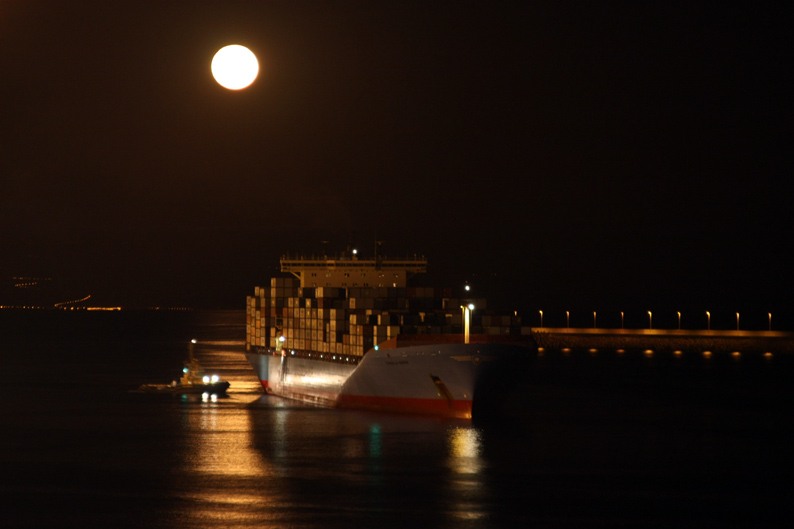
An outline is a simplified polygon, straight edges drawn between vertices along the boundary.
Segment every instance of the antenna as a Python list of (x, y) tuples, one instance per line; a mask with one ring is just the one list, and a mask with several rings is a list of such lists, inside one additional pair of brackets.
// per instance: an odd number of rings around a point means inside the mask
[(384, 241), (380, 241), (376, 239), (375, 242), (375, 265), (376, 269), (380, 269), (382, 264), (383, 259), (381, 246)]

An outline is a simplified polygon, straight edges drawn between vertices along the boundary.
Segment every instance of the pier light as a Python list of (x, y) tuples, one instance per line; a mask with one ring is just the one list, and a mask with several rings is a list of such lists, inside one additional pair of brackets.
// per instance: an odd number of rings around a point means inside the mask
[(593, 314), (594, 326), (594, 330), (597, 327), (596, 322), (596, 311), (594, 311)]
[(679, 311), (677, 312), (678, 318), (678, 329), (681, 330), (681, 312)]
[(625, 328), (624, 327), (624, 312), (622, 311), (620, 312), (621, 318), (621, 329)]
[(543, 328), (543, 311), (541, 310), (539, 310), (540, 318), (540, 328)]
[(771, 321), (772, 317), (771, 313), (768, 313), (768, 319), (769, 323), (768, 330), (771, 331)]
[(570, 326), (569, 315), (570, 315), (569, 311), (566, 311), (566, 325), (568, 329)]
[(649, 319), (649, 330), (652, 329), (652, 312), (650, 311), (648, 311)]
[(737, 331), (740, 330), (739, 322), (740, 320), (740, 316), (739, 312), (736, 312), (736, 319), (737, 327)]
[(708, 311), (706, 311), (707, 319), (707, 330), (710, 330), (710, 312)]
[(464, 290), (467, 292), (469, 292), (471, 288), (469, 284), (465, 284), (464, 286)]

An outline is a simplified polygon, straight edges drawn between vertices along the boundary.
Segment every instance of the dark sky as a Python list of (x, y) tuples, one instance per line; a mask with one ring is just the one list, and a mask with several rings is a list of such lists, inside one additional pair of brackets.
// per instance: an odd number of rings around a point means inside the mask
[[(108, 304), (242, 307), (245, 295), (276, 272), (281, 254), (344, 248), (351, 241), (368, 252), (378, 238), (389, 255), (424, 254), (430, 261), (429, 281), (451, 285), (467, 278), (499, 302), (533, 312), (646, 310), (736, 313), (792, 313), (794, 217), (792, 210), (793, 131), (791, 13), (756, 3), (585, 2), (581, 3), (418, 2), (52, 1), (2, 0), (0, 7), (0, 238), (3, 275), (39, 273)], [(208, 67), (216, 50), (230, 43), (244, 44), (257, 54), (263, 71), (253, 86), (237, 93), (225, 90), (213, 81)]]

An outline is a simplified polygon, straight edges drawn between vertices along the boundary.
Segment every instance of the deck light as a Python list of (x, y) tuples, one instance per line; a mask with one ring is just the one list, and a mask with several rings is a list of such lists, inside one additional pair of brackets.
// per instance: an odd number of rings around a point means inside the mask
[(459, 307), (462, 309), (464, 322), (464, 343), (466, 344), (470, 343), (470, 317), (471, 313), (474, 309), (474, 305), (471, 303), (466, 306)]

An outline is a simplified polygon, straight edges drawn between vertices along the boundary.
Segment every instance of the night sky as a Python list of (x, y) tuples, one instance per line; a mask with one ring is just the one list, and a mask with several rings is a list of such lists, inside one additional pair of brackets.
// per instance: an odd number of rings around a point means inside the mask
[[(281, 254), (342, 251), (352, 242), (366, 254), (382, 239), (386, 256), (426, 255), (430, 271), (424, 282), (453, 287), (467, 279), (495, 304), (524, 311), (532, 324), (540, 308), (552, 321), (571, 309), (586, 325), (595, 309), (606, 326), (621, 309), (644, 323), (650, 309), (659, 325), (682, 309), (687, 326), (705, 325), (704, 310), (711, 310), (713, 327), (735, 325), (735, 312), (762, 329), (770, 310), (780, 325), (794, 328), (794, 253), (792, 56), (790, 12), (757, 3), (584, 2), (580, 3), (415, 2), (55, 1), (3, 0), (0, 4), (0, 253), (0, 275), (51, 276), (59, 287), (105, 304), (242, 308), (253, 287), (276, 273)], [(237, 92), (222, 89), (210, 75), (210, 61), (219, 47), (234, 43), (248, 46), (260, 59), (261, 75), (250, 88)]]

